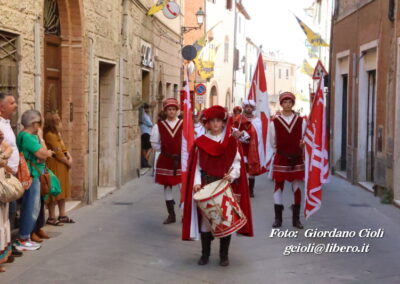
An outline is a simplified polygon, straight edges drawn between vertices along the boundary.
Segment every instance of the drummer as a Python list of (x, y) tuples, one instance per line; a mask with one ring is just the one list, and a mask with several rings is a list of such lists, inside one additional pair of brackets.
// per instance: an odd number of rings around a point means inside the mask
[[(231, 135), (231, 127), (226, 125), (228, 114), (226, 110), (220, 106), (213, 106), (204, 111), (204, 122), (207, 130), (206, 134), (196, 139), (195, 144), (190, 154), (188, 168), (188, 181), (185, 188), (183, 188), (184, 204), (182, 240), (193, 240), (198, 239), (200, 234), (202, 250), (201, 257), (198, 262), (199, 266), (208, 264), (211, 248), (211, 242), (214, 238), (211, 231), (211, 226), (206, 218), (201, 217), (199, 223), (197, 223), (198, 211), (193, 200), (193, 193), (199, 191), (204, 186), (215, 181), (223, 179), (232, 183), (232, 187), (235, 194), (240, 196), (240, 206), (248, 221), (245, 226), (240, 229), (238, 233), (249, 236), (253, 236), (253, 232), (249, 193), (247, 179), (240, 146), (235, 137)], [(231, 239), (231, 235), (220, 239), (220, 266), (229, 266), (228, 252)]]

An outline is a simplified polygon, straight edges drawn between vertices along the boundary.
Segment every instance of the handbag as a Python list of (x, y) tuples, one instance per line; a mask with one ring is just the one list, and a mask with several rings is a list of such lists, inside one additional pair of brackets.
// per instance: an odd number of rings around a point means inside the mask
[[(30, 173), (26, 160), (22, 152), (20, 152), (19, 155), (19, 161), (18, 168), (16, 176), (21, 183), (23, 187), (25, 190), (29, 189), (31, 185), (33, 180)], [(23, 137), (22, 135), (22, 139), (23, 141)]]
[(49, 171), (46, 166), (43, 172), (41, 173), (41, 172), (38, 168), (33, 162), (29, 161), (29, 162), (40, 174), (39, 178), (40, 182), (40, 190), (41, 196), (43, 196), (49, 194), (51, 185), (51, 181)]
[(5, 168), (1, 168), (0, 171), (0, 201), (4, 203), (8, 203), (17, 200), (21, 198), (25, 191), (25, 189), (17, 178), (10, 174), (11, 173), (5, 172)]
[(23, 154), (24, 153), (20, 153), (20, 159), (16, 176), (17, 178), (21, 183), (24, 189), (26, 190), (31, 187), (32, 182), (32, 178), (25, 158)]
[(57, 196), (57, 195), (61, 194), (62, 191), (59, 179), (58, 178), (49, 168), (48, 170), (50, 177), (50, 189), (49, 194), (53, 196)]

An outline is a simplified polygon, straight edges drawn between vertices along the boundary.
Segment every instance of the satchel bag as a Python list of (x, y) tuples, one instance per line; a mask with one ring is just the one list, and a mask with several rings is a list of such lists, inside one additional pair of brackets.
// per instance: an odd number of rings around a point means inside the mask
[(23, 154), (24, 153), (19, 153), (20, 159), (16, 176), (19, 181), (20, 181), (22, 185), (25, 190), (29, 189), (32, 183), (32, 178), (25, 158)]
[[(16, 176), (21, 183), (25, 190), (29, 189), (31, 185), (33, 180), (30, 173), (26, 160), (22, 152), (20, 152), (19, 155), (19, 162)], [(24, 135), (22, 134), (21, 141), (21, 145), (23, 140)]]
[(51, 183), (49, 171), (48, 170), (46, 166), (42, 174), (41, 172), (38, 168), (33, 162), (29, 161), (30, 164), (36, 169), (38, 173), (41, 173), (39, 177), (40, 183), (40, 188), (41, 196), (43, 196), (49, 194), (50, 192)]
[(17, 200), (21, 198), (25, 191), (25, 190), (21, 183), (17, 178), (10, 174), (11, 173), (5, 172), (5, 168), (1, 168), (0, 171), (0, 201), (4, 203), (8, 203)]

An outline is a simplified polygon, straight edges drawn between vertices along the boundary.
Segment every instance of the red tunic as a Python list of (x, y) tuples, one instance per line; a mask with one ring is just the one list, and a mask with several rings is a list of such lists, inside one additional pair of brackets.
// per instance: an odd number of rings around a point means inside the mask
[[(211, 176), (218, 177), (222, 179), (224, 175), (228, 172), (233, 162), (236, 155), (237, 149), (237, 141), (232, 135), (229, 139), (226, 149), (222, 155), (211, 155), (208, 153), (206, 148), (199, 147), (199, 163), (201, 168), (206, 174)], [(196, 140), (198, 146), (202, 145), (200, 141), (204, 141), (203, 145), (208, 142), (208, 144), (210, 139), (205, 136), (201, 139)], [(216, 146), (221, 143), (215, 142)]]
[(303, 118), (295, 115), (290, 124), (287, 124), (285, 120), (279, 115), (273, 119), (276, 136), (276, 151), (273, 166), (273, 179), (277, 181), (287, 181), (292, 182), (295, 180), (304, 180), (304, 168), (303, 149), (299, 146), (303, 136), (302, 131)]
[(158, 159), (156, 166), (155, 179), (156, 183), (163, 185), (169, 186), (173, 186), (181, 183), (181, 152), (182, 130), (182, 120), (179, 120), (173, 129), (169, 125), (166, 121), (162, 121), (158, 122), (158, 129), (160, 134), (161, 146), (161, 153)]

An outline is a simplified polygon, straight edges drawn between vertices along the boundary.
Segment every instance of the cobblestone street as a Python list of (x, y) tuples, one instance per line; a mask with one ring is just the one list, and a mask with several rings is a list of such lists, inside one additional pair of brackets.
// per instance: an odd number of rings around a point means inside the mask
[[(375, 239), (347, 238), (304, 238), (304, 231), (300, 232), (297, 238), (269, 238), (273, 221), (272, 184), (265, 176), (256, 180), (256, 196), (252, 204), (256, 236), (254, 238), (234, 237), (231, 244), (230, 254), (231, 266), (224, 268), (218, 266), (218, 243), (214, 240), (210, 264), (203, 267), (196, 265), (200, 252), (200, 242), (184, 242), (180, 240), (180, 223), (167, 226), (161, 224), (166, 215), (161, 189), (152, 182), (152, 177), (148, 174), (128, 184), (121, 190), (97, 202), (92, 206), (86, 206), (71, 212), (71, 217), (77, 220), (77, 224), (61, 227), (45, 228), (50, 232), (52, 239), (45, 242), (42, 248), (35, 252), (26, 252), (24, 256), (8, 267), (8, 272), (0, 276), (0, 283), (186, 283), (368, 283), (400, 283), (400, 273), (396, 264), (400, 254), (399, 234), (400, 236), (399, 209), (389, 205), (383, 205), (371, 194), (358, 187), (352, 186), (340, 178), (332, 177), (324, 192), (322, 209), (307, 221), (303, 220), (306, 229), (331, 230), (353, 230), (358, 231), (365, 228), (384, 229), (384, 237)], [(284, 246), (303, 244), (336, 243), (343, 245), (357, 245), (370, 244), (371, 248), (369, 254), (337, 253), (317, 255), (311, 254), (293, 254), (289, 256), (283, 256)], [(292, 230), (289, 206), (292, 198), (290, 189), (286, 187), (284, 197), (285, 205), (283, 230)], [(175, 195), (178, 200), (178, 191), (174, 190)]]

